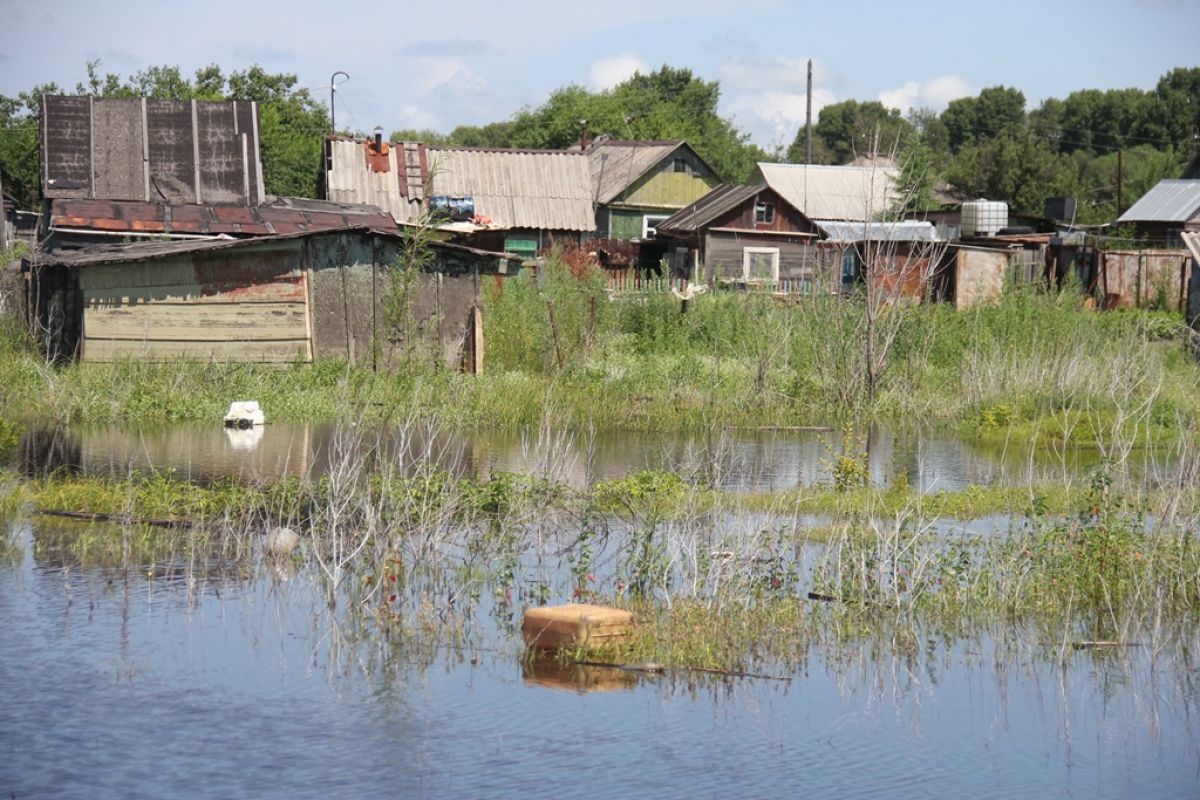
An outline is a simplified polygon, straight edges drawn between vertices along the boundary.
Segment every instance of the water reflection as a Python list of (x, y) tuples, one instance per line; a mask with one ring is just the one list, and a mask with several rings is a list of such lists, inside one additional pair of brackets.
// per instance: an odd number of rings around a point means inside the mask
[(525, 685), (551, 689), (572, 691), (580, 693), (631, 690), (639, 684), (639, 673), (612, 667), (603, 667), (565, 662), (550, 656), (537, 656), (522, 661), (522, 674)]
[(8, 689), (0, 714), (0, 794), (27, 797), (195, 795), (281, 797), (323, 795), (547, 796), (615, 794), (694, 797), (791, 795), (801, 786), (818, 796), (972, 796), (1194, 797), (1197, 761), (1196, 640), (1159, 650), (1147, 646), (1113, 653), (1069, 652), (1066, 661), (1004, 626), (968, 639), (923, 642), (899, 651), (885, 641), (851, 642), (813, 652), (790, 683), (676, 674), (651, 680), (524, 663), (500, 629), (490, 629), (475, 654), (420, 647), (417, 628), (398, 634), (355, 629), (327, 611), (319, 587), (302, 575), (280, 584), (259, 564), (250, 575), (189, 591), (185, 579), (164, 580), (158, 561), (131, 562), (125, 571), (38, 558), (33, 540), (55, 534), (24, 528), (25, 556), (16, 568), (0, 568), (0, 683)]
[[(970, 485), (1074, 479), (1100, 462), (1100, 454), (1094, 450), (1038, 451), (985, 447), (941, 429), (873, 426), (866, 436), (843, 443), (841, 431), (717, 431), (698, 434), (617, 432), (577, 435), (562, 431), (449, 433), (420, 427), (358, 430), (327, 424), (273, 424), (244, 431), (192, 425), (148, 429), (120, 428), (29, 431), (21, 446), (21, 465), (27, 475), (42, 475), (55, 470), (121, 477), (140, 470), (174, 470), (177, 474), (202, 482), (229, 477), (251, 484), (271, 483), (289, 475), (318, 477), (327, 473), (341, 448), (354, 447), (372, 457), (408, 463), (431, 461), (452, 473), (485, 480), (496, 471), (534, 474), (580, 487), (647, 468), (674, 471), (693, 483), (739, 491), (786, 490), (830, 481), (832, 465), (844, 448), (853, 453), (864, 451), (870, 480), (880, 486), (900, 480), (921, 491), (960, 490)], [(1137, 460), (1152, 465), (1155, 453), (1141, 452)]]

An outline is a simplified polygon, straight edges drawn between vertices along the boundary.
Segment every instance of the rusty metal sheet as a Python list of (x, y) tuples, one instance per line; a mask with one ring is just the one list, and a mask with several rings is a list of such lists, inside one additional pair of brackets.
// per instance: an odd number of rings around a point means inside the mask
[(1004, 279), (1008, 263), (1008, 254), (1002, 251), (990, 252), (975, 250), (960, 249), (956, 255), (955, 264), (955, 307), (961, 311), (983, 303), (998, 302), (1003, 294)]
[(1101, 290), (1105, 296), (1104, 307), (1109, 308), (1134, 308), (1159, 307), (1181, 311), (1186, 303), (1187, 276), (1189, 257), (1181, 251), (1141, 251), (1115, 251), (1102, 254)]

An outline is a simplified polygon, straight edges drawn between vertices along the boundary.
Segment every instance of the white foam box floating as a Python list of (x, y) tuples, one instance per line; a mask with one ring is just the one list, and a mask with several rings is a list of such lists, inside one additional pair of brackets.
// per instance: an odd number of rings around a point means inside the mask
[(522, 622), (522, 635), (527, 647), (544, 650), (556, 650), (560, 648), (589, 647), (618, 643), (626, 639), (633, 628), (634, 618), (631, 612), (615, 608), (586, 604), (564, 604), (566, 605), (531, 608), (525, 612)]
[(245, 429), (265, 424), (265, 416), (257, 401), (234, 401), (231, 405), (224, 418), (224, 423), (226, 427)]

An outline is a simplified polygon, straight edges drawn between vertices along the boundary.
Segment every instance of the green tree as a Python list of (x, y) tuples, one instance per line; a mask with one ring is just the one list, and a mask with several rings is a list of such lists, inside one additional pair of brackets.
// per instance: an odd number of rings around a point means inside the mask
[(983, 89), (977, 97), (960, 98), (950, 102), (940, 117), (946, 128), (948, 144), (952, 152), (957, 153), (963, 146), (998, 136), (1021, 127), (1025, 122), (1025, 98), (1022, 92), (1014, 88), (999, 86)]
[[(818, 138), (823, 145), (820, 159), (814, 146), (814, 161), (821, 163), (844, 164), (858, 156), (873, 152), (877, 146), (883, 154), (899, 152), (914, 131), (913, 125), (895, 109), (889, 109), (877, 101), (859, 102), (854, 99), (823, 107), (814, 128), (814, 143)], [(801, 129), (788, 152), (788, 160), (794, 163), (804, 162), (805, 136)]]
[(748, 136), (719, 114), (719, 83), (700, 80), (689, 70), (665, 66), (646, 75), (638, 74), (608, 91), (595, 92), (574, 84), (555, 90), (543, 105), (520, 109), (512, 120), (480, 126), (459, 126), (447, 137), (450, 144), (461, 146), (511, 147), (561, 149), (579, 143), (585, 124), (592, 138), (605, 134), (617, 139), (659, 140), (664, 139), (686, 139), (723, 179), (736, 182), (748, 179), (757, 161), (767, 159), (767, 153), (748, 142)]
[(1155, 92), (1159, 102), (1156, 111), (1159, 117), (1163, 137), (1190, 153), (1200, 151), (1200, 67), (1174, 69), (1159, 79)]

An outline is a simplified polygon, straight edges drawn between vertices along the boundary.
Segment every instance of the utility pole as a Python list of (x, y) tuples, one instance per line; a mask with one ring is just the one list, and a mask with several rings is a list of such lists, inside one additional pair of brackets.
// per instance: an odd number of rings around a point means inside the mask
[(335, 109), (335, 99), (336, 85), (335, 81), (336, 77), (340, 75), (349, 81), (350, 77), (346, 72), (338, 71), (331, 75), (330, 88), (330, 104), (331, 126), (331, 133), (336, 134)]
[(1123, 188), (1123, 150), (1119, 149), (1117, 155), (1117, 176), (1116, 199), (1116, 214), (1118, 218), (1122, 212)]
[(807, 82), (806, 105), (806, 151), (805, 164), (812, 164), (812, 84), (813, 78), (812, 61), (810, 58), (807, 63)]

